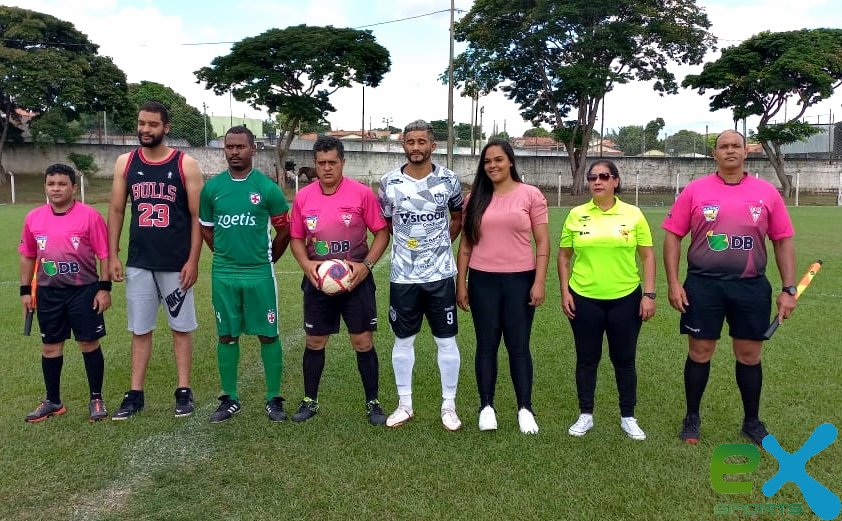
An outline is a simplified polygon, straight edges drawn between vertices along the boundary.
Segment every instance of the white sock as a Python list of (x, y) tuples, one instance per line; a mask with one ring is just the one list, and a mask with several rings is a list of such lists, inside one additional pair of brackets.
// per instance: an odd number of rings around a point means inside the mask
[(451, 402), (455, 399), (459, 375), (460, 365), (460, 354), (454, 337), (444, 338), (433, 337), (438, 348), (438, 363), (440, 371), (442, 390), (442, 396), (445, 401), (450, 400)]
[(412, 374), (415, 360), (414, 345), (415, 335), (404, 338), (395, 338), (392, 354), (392, 362), (398, 394), (403, 400), (403, 396), (410, 396), (409, 400), (411, 405), (412, 383)]
[(412, 395), (408, 394), (404, 395), (399, 395), (399, 406), (402, 406), (411, 411), (413, 410)]
[(447, 399), (443, 399), (443, 400), (441, 408), (442, 410), (446, 409), (450, 409), (455, 410), (455, 400), (446, 398)]

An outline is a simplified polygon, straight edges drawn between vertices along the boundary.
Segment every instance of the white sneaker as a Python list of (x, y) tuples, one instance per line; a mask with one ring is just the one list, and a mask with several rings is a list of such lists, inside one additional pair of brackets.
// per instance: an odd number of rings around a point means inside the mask
[(391, 428), (400, 427), (414, 418), (414, 413), (412, 409), (410, 409), (403, 405), (399, 405), (395, 411), (386, 419), (386, 426)]
[(497, 423), (496, 414), (492, 406), (486, 406), (480, 411), (479, 418), (478, 426), (480, 431), (486, 431), (497, 430)]
[(449, 431), (456, 431), (461, 428), (462, 424), (454, 409), (450, 408), (442, 408), (441, 411), (441, 417), (442, 423), (445, 429)]
[(621, 417), (620, 425), (624, 432), (631, 438), (635, 440), (645, 440), (646, 436), (643, 430), (639, 427), (637, 419), (633, 417)]
[(578, 418), (576, 422), (569, 427), (568, 432), (570, 436), (583, 437), (594, 425), (592, 414), (586, 414), (582, 413)]
[(525, 434), (538, 434), (539, 429), (532, 412), (525, 408), (523, 408), (518, 411), (518, 421), (521, 432)]

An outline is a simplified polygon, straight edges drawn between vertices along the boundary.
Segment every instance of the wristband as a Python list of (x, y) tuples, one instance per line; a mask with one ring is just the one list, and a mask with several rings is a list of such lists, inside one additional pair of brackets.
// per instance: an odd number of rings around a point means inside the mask
[(363, 264), (367, 267), (370, 272), (373, 271), (373, 270), (375, 263), (368, 259), (364, 259), (363, 262)]
[(112, 283), (111, 281), (107, 281), (99, 280), (98, 283), (98, 289), (101, 290), (109, 292), (112, 290)]
[(21, 285), (20, 286), (20, 296), (32, 295), (31, 294), (31, 289), (32, 291), (31, 285), (27, 284), (23, 284)]

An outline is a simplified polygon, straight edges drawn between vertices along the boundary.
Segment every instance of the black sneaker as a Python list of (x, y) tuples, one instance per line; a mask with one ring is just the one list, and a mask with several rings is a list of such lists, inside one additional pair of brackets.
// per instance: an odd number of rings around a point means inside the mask
[(189, 387), (181, 387), (176, 389), (175, 394), (175, 403), (174, 413), (175, 417), (185, 417), (191, 415), (194, 411), (193, 393)]
[(295, 422), (303, 422), (308, 420), (317, 414), (319, 410), (319, 406), (318, 401), (305, 397), (299, 405), (297, 412), (293, 414), (292, 419)]
[(40, 402), (37, 408), (25, 417), (25, 421), (31, 423), (39, 422), (45, 420), (50, 417), (64, 414), (66, 410), (62, 403), (55, 403), (45, 399)]
[(374, 399), (365, 404), (367, 417), (371, 425), (384, 425), (387, 418), (378, 399)]
[(240, 401), (232, 400), (229, 395), (223, 395), (219, 397), (220, 404), (214, 413), (211, 414), (210, 419), (210, 423), (221, 423), (230, 419), (241, 410)]
[(142, 391), (131, 390), (126, 392), (119, 408), (111, 417), (112, 420), (117, 421), (125, 420), (141, 412), (144, 407), (144, 396)]
[(699, 415), (694, 413), (690, 413), (685, 416), (682, 429), (679, 434), (680, 439), (686, 443), (691, 444), (698, 444), (700, 440), (700, 427), (701, 421)]
[(762, 447), (762, 440), (769, 434), (763, 422), (756, 418), (743, 421), (742, 430), (743, 435), (749, 438), (755, 444)]
[(101, 397), (97, 397), (90, 400), (89, 405), (89, 421), (94, 422), (102, 420), (108, 418), (108, 412), (105, 406), (104, 402)]
[(287, 413), (284, 411), (283, 406), (284, 399), (281, 397), (275, 397), (266, 402), (265, 409), (270, 421), (275, 422), (284, 422), (287, 418)]

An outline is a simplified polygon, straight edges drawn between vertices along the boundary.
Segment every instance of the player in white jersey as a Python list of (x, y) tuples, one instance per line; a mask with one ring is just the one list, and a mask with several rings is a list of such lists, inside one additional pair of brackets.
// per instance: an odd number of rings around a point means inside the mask
[(431, 124), (418, 119), (405, 127), (403, 147), (408, 163), (382, 176), (379, 189), (380, 204), (392, 235), (389, 321), (395, 336), (392, 359), (400, 405), (386, 420), (387, 427), (399, 427), (414, 417), (412, 402), (412, 373), (415, 359), (414, 342), (425, 314), (437, 346), (442, 389), (441, 419), (445, 428), (454, 432), (462, 427), (455, 409), (455, 400), (460, 364), (460, 355), (455, 339), (458, 331), (454, 280), (456, 266), (451, 244), (461, 231), (463, 199), (460, 180), (454, 172), (432, 163), (431, 156), (435, 145)]

